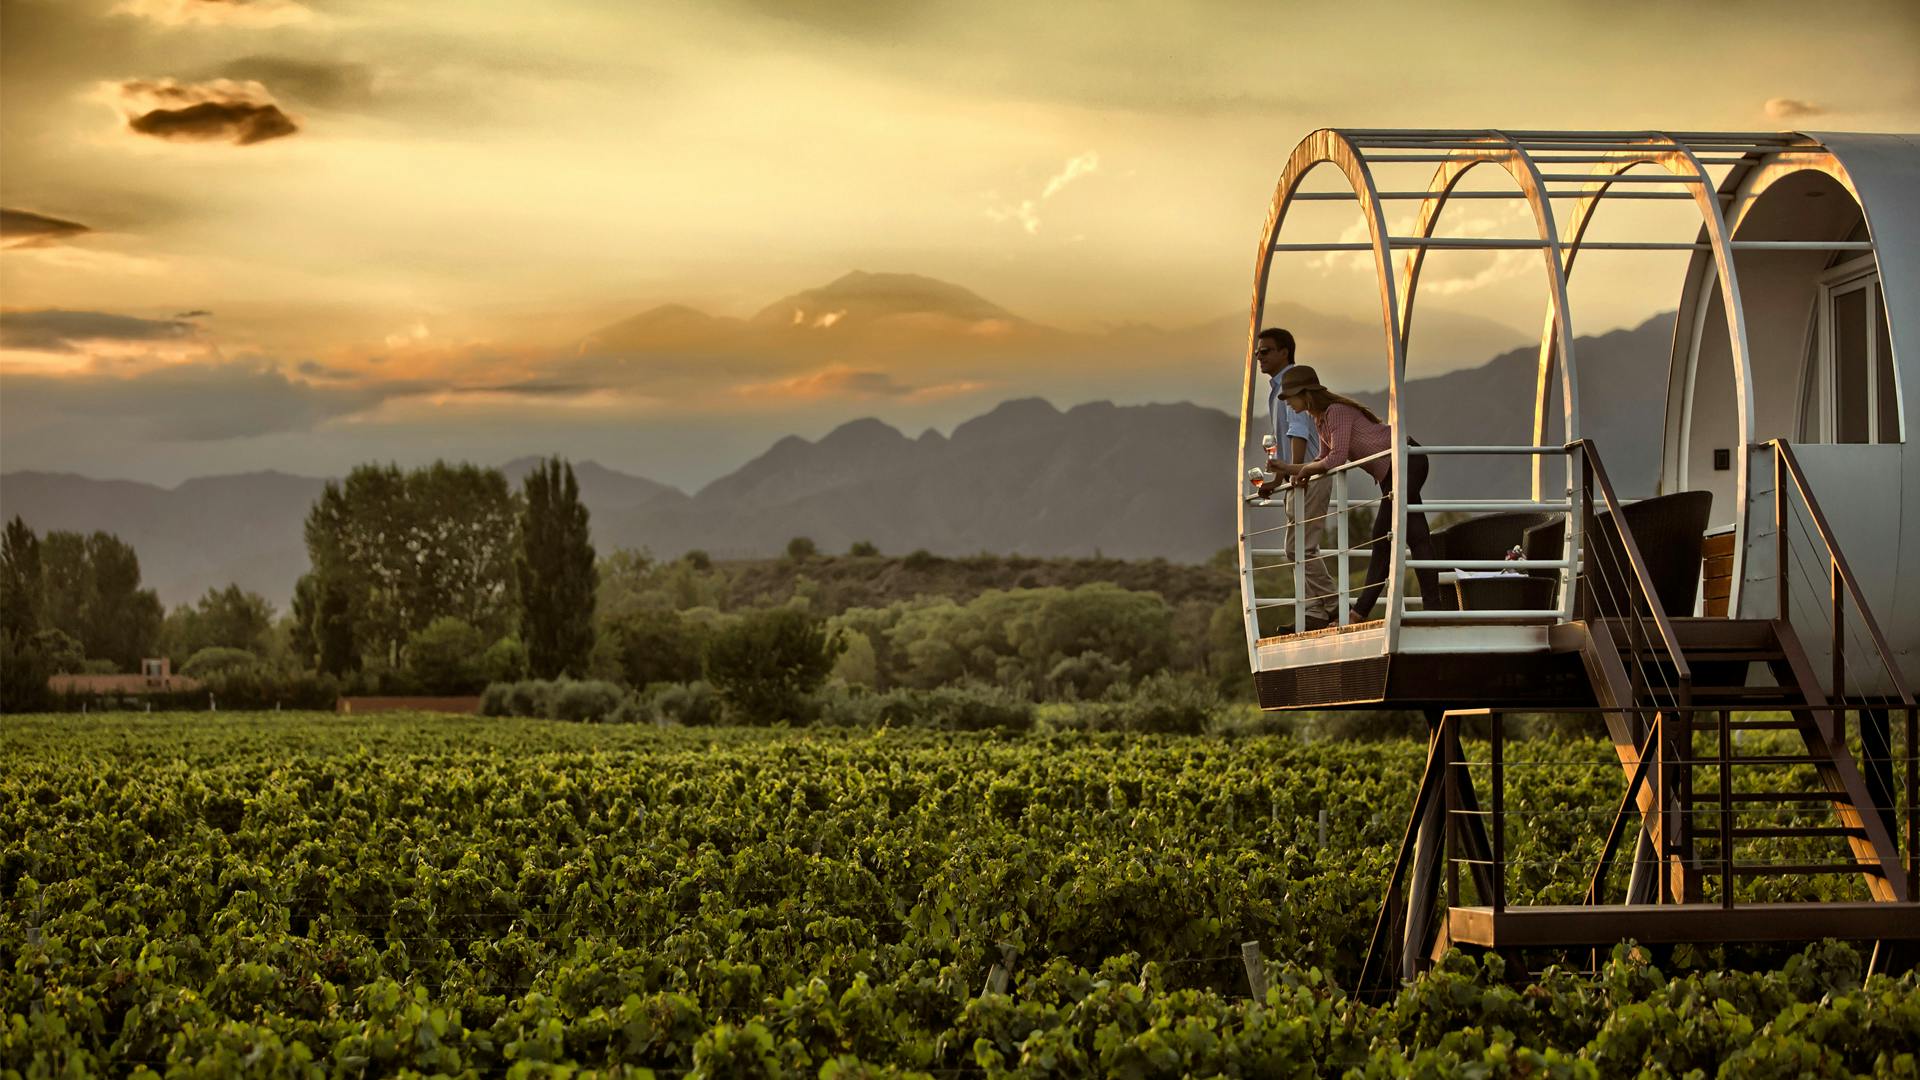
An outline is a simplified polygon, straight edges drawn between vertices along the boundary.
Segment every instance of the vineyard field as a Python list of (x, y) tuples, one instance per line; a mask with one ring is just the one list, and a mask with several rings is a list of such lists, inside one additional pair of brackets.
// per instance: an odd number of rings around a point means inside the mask
[[(1457, 955), (1396, 995), (1362, 1002), (1350, 994), (1425, 755), (1424, 743), (1167, 736), (672, 728), (397, 714), (205, 713), (5, 717), (0, 736), (0, 1076), (518, 1076), (1357, 1076), (1920, 1075), (1920, 983), (1914, 974), (1862, 980), (1862, 953), (1839, 942), (1771, 953), (1617, 948), (1596, 974), (1549, 967), (1527, 982), (1505, 979), (1500, 958)], [(1577, 899), (1622, 781), (1608, 742), (1542, 735), (1509, 743), (1514, 893), (1537, 903)], [(1240, 950), (1259, 942), (1270, 986), (1254, 1000)]]

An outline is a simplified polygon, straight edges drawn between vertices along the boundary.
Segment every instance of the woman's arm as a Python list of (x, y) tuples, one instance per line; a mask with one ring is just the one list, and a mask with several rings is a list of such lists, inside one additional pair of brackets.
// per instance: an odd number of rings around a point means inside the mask
[(1348, 445), (1351, 428), (1351, 419), (1335, 414), (1336, 409), (1351, 412), (1347, 407), (1336, 404), (1330, 407), (1325, 418), (1315, 423), (1320, 432), (1323, 449), (1322, 455), (1316, 460), (1299, 465), (1280, 464), (1279, 472), (1296, 480), (1322, 474), (1349, 461)]

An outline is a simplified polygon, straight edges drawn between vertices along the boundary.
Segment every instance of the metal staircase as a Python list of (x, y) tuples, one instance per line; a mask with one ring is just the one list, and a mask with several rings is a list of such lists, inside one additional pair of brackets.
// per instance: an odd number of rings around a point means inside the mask
[[(1609, 734), (1625, 782), (1580, 903), (1508, 904), (1506, 717), (1514, 708), (1433, 712), (1428, 761), (1361, 974), (1362, 991), (1410, 976), (1454, 943), (1507, 950), (1608, 945), (1627, 938), (1646, 943), (1790, 942), (1830, 937), (1875, 941), (1875, 963), (1883, 963), (1887, 944), (1920, 942), (1920, 828), (1916, 706), (1860, 588), (1786, 443), (1775, 442), (1779, 618), (1670, 617), (1658, 598), (1646, 560), (1591, 444), (1584, 444), (1579, 616), (1552, 627), (1553, 649), (1579, 655), (1595, 704), (1554, 712), (1598, 715)], [(1820, 631), (1832, 640), (1832, 666), (1824, 683), (1789, 615), (1789, 521), (1798, 521), (1827, 566)], [(1864, 637), (1868, 656), (1873, 693), (1849, 693), (1848, 643)], [(1624, 896), (1609, 897), (1608, 878), (1623, 842), (1634, 848)], [(1487, 725), (1487, 758), (1469, 761), (1460, 734), (1465, 721)], [(1835, 876), (1858, 879), (1857, 901), (1828, 884)], [(1602, 543), (1599, 514), (1604, 508), (1616, 532)], [(1462, 903), (1461, 866), (1479, 903)], [(1904, 801), (1895, 785), (1895, 761), (1905, 762)], [(1896, 718), (1901, 720), (1903, 754), (1892, 752)], [(1484, 809), (1475, 788), (1478, 776), (1489, 800)], [(1805, 512), (1793, 519), (1792, 492)]]

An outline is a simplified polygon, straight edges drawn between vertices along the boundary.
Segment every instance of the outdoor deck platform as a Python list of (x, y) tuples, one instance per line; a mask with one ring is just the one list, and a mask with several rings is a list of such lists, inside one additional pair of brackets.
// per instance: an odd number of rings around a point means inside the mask
[(1497, 914), (1489, 907), (1452, 907), (1447, 914), (1451, 942), (1497, 948), (1519, 947), (1604, 946), (1630, 939), (1646, 944), (1803, 941), (1829, 937), (1848, 940), (1920, 940), (1920, 903), (1862, 902), (1744, 904), (1728, 910), (1712, 904), (1509, 907)]

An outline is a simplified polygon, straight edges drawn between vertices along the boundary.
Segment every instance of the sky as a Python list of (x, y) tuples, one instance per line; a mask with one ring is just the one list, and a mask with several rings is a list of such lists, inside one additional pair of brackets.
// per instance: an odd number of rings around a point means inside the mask
[[(712, 0), (703, 3), (441, 0), (0, 0), (0, 466), (162, 482), (264, 468), (327, 476), (368, 460), (505, 459), (555, 452), (696, 489), (791, 433), (814, 437), (856, 416), (943, 430), (1008, 398), (1193, 402), (1233, 410), (1240, 390), (1254, 253), (1278, 173), (1294, 143), (1320, 126), (1920, 131), (1920, 6), (1904, 0), (1823, 3), (1125, 3)], [(1429, 260), (1414, 374), (1465, 366), (1538, 339), (1545, 293), (1524, 255), (1447, 253)], [(1305, 327), (1302, 353), (1354, 390), (1382, 386), (1371, 267), (1341, 254), (1292, 260), (1276, 275), (1273, 316)], [(1574, 284), (1577, 334), (1630, 326), (1673, 306), (1685, 257), (1624, 255)], [(1473, 203), (1446, 227), (1485, 236), (1525, 227), (1514, 204)], [(1289, 223), (1289, 240), (1353, 236), (1352, 211), (1325, 203)], [(1692, 239), (1683, 206), (1620, 219)]]

